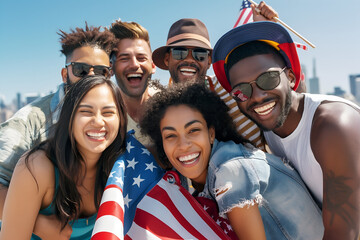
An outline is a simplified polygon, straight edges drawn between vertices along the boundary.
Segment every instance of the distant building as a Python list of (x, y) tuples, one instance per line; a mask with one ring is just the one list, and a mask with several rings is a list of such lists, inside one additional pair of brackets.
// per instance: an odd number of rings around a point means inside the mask
[(352, 95), (356, 98), (359, 103), (360, 101), (360, 82), (360, 74), (354, 74), (356, 75), (351, 75), (349, 76), (350, 82), (350, 91)]
[(40, 97), (40, 94), (36, 93), (38, 94), (32, 94), (30, 93), (26, 95), (25, 100), (26, 98), (25, 105), (30, 103), (34, 101), (35, 100)]
[(334, 87), (334, 91), (335, 92), (329, 93), (326, 94), (338, 96), (340, 97), (343, 97), (346, 93), (341, 87)]
[(18, 111), (21, 107), (22, 109), (23, 104), (21, 98), (21, 93), (17, 93), (16, 98), (16, 103), (17, 109)]
[(319, 94), (320, 92), (319, 82), (319, 78), (316, 75), (316, 66), (315, 59), (313, 59), (313, 77), (309, 79), (308, 92), (312, 93), (313, 94)]

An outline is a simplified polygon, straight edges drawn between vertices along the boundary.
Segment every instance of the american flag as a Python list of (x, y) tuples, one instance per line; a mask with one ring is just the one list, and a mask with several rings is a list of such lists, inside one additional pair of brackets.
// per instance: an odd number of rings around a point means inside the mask
[(92, 240), (157, 239), (229, 239), (225, 233), (213, 219), (208, 215), (200, 204), (193, 198), (189, 192), (179, 184), (178, 177), (173, 171), (164, 175), (164, 173), (148, 150), (133, 137), (133, 132), (129, 132), (127, 139), (127, 149), (125, 153), (119, 157), (114, 166), (108, 179), (106, 188), (103, 194), (97, 217), (92, 235)]
[[(251, 7), (250, 8), (251, 3), (247, 0), (243, 0), (241, 7), (240, 6), (239, 16), (233, 28), (235, 28), (241, 25), (248, 23), (253, 22), (253, 15)], [(307, 50), (308, 49), (306, 45), (298, 43), (295, 42), (295, 46), (303, 50)]]
[(243, 0), (239, 13), (239, 16), (233, 28), (237, 27), (244, 24), (251, 22), (253, 22), (253, 20), (252, 15), (253, 15), (251, 7), (250, 8), (251, 3), (247, 0)]

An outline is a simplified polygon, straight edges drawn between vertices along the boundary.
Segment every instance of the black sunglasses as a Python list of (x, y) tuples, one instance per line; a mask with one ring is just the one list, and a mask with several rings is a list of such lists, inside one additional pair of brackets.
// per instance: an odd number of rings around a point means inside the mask
[(70, 64), (72, 67), (72, 71), (73, 75), (77, 77), (82, 77), (80, 78), (87, 76), (89, 73), (91, 68), (92, 68), (95, 75), (102, 75), (106, 77), (109, 77), (110, 75), (110, 68), (109, 66), (97, 65), (90, 65), (85, 63), (77, 62), (70, 62), (65, 65), (65, 67), (68, 67)]
[(241, 102), (245, 102), (251, 97), (253, 88), (252, 87), (251, 83), (256, 83), (257, 87), (258, 87), (263, 90), (271, 90), (275, 88), (279, 85), (280, 81), (280, 76), (282, 72), (287, 68), (285, 67), (280, 71), (271, 71), (265, 72), (259, 75), (254, 81), (247, 83), (240, 83), (235, 86), (234, 87), (230, 93), (230, 94), (234, 99), (236, 101)]
[(173, 59), (178, 60), (182, 60), (186, 58), (188, 55), (190, 50), (192, 52), (192, 56), (196, 61), (201, 62), (205, 60), (208, 56), (209, 54), (209, 50), (201, 48), (187, 49), (189, 48), (180, 47), (176, 47), (170, 49)]

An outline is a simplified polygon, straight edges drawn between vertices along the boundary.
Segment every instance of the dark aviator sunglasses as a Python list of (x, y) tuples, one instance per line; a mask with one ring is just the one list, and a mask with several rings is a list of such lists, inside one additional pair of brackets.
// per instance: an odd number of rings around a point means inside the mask
[(173, 59), (178, 60), (184, 60), (188, 55), (190, 50), (192, 54), (192, 56), (196, 61), (201, 62), (205, 60), (208, 56), (210, 52), (209, 51), (209, 50), (202, 48), (196, 48), (192, 49), (181, 47), (176, 47), (170, 49)]

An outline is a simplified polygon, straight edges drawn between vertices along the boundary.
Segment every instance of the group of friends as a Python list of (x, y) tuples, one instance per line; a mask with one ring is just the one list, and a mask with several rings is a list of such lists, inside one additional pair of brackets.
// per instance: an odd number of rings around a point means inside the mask
[[(360, 223), (360, 108), (353, 103), (338, 97), (304, 93), (304, 83), (301, 79), (301, 69), (294, 42), (285, 28), (270, 20), (278, 14), (262, 1), (254, 12), (254, 22), (237, 27), (224, 34), (212, 49), (206, 25), (198, 19), (180, 19), (171, 26), (165, 45), (152, 51), (147, 30), (138, 23), (117, 20), (108, 28), (87, 26), (66, 32), (60, 31), (61, 51), (65, 57), (65, 66), (61, 68), (62, 83), (56, 92), (39, 99), (21, 109), (10, 119), (0, 125), (0, 195), (1, 239), (90, 239), (97, 212), (108, 176), (117, 158), (126, 151), (126, 132), (135, 129), (135, 138), (150, 151), (164, 170), (177, 170), (187, 188), (194, 187), (193, 195), (205, 197), (216, 202), (220, 216), (228, 220), (238, 239), (358, 239)], [(171, 77), (167, 87), (150, 79), (157, 67), (169, 71)], [(212, 63), (216, 76), (206, 76)], [(110, 80), (111, 75), (115, 77), (117, 85)]]

